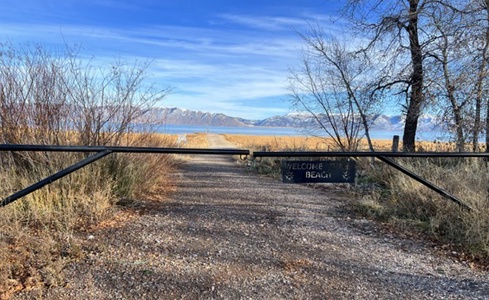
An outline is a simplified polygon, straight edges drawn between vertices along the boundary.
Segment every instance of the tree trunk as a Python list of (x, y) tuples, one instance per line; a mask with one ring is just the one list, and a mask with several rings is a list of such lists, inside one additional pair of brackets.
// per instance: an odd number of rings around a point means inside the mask
[(456, 126), (456, 147), (458, 152), (463, 152), (465, 149), (465, 145), (464, 134), (462, 124), (462, 116), (460, 110), (454, 110), (454, 114)]
[(421, 108), (424, 101), (423, 86), (423, 60), (421, 47), (419, 42), (418, 29), (418, 6), (419, 0), (409, 0), (410, 7), (409, 16), (409, 21), (407, 29), (410, 44), (411, 60), (413, 71), (411, 78), (411, 89), (408, 109), (406, 115), (406, 119), (403, 138), (403, 147), (405, 152), (415, 152), (415, 139), (419, 117), (421, 112)]
[(451, 81), (450, 74), (448, 66), (448, 40), (445, 35), (445, 45), (442, 51), (443, 55), (442, 63), (445, 82), (445, 87), (447, 92), (447, 96), (451, 105), (453, 115), (455, 123), (456, 133), (456, 148), (458, 152), (463, 152), (465, 148), (465, 140), (464, 136), (463, 123), (464, 119), (462, 109), (463, 104), (459, 106), (455, 93), (455, 88)]
[[(473, 152), (477, 152), (479, 148), (478, 139), (479, 141), (479, 133), (481, 129), (481, 119), (482, 97), (482, 89), (481, 92), (478, 92), (476, 97), (474, 123), (474, 125), (472, 129), (472, 148)], [(481, 77), (480, 80), (484, 80)]]
[[(478, 99), (480, 95), (480, 102), (482, 102), (482, 80), (485, 79), (487, 62), (487, 56), (489, 48), (489, 0), (485, 0), (486, 26), (485, 43), (482, 55), (481, 71), (479, 75), (480, 89), (480, 94), (478, 94)], [(486, 129), (485, 127), (486, 135), (486, 152), (489, 152), (489, 102), (487, 103), (486, 122)], [(478, 139), (474, 138), (474, 147), (474, 152), (479, 149), (475, 145), (478, 145)]]
[(486, 139), (485, 144), (486, 142), (486, 147), (485, 151), (488, 152), (489, 152), (489, 103), (487, 104), (486, 121)]

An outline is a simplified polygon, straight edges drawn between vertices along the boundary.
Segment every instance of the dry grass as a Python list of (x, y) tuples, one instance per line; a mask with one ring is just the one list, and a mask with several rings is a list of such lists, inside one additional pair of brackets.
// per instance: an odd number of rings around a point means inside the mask
[(489, 259), (489, 204), (488, 193), (489, 172), (487, 164), (484, 160), (475, 158), (459, 159), (408, 159), (398, 160), (402, 165), (418, 174), (454, 195), (474, 209), (470, 210), (464, 209), (453, 202), (439, 195), (417, 182), (400, 173), (381, 165), (369, 170), (370, 174), (369, 181), (383, 188), (364, 195), (357, 208), (364, 213), (394, 224), (411, 227), (420, 230), (441, 242), (456, 248), (460, 252), (475, 257)]
[(184, 147), (189, 148), (208, 148), (209, 146), (206, 133), (196, 133), (192, 134), (187, 134), (186, 137), (186, 142), (184, 146)]
[[(339, 149), (335, 145), (331, 138), (323, 137), (286, 136), (260, 136), (238, 135), (225, 135), (228, 140), (240, 147), (257, 150), (279, 151), (296, 149), (299, 150), (322, 151), (338, 151)], [(455, 143), (445, 142), (418, 141), (416, 144), (417, 151), (422, 152), (450, 152), (455, 151), (456, 147)], [(372, 141), (375, 151), (391, 151), (392, 147), (392, 140), (380, 139), (375, 139)], [(369, 151), (367, 142), (364, 138), (360, 142), (358, 151)], [(402, 142), (400, 142), (399, 149), (402, 149)], [(485, 146), (481, 144), (481, 150)]]
[[(61, 270), (68, 261), (79, 259), (85, 255), (76, 237), (78, 232), (89, 230), (102, 224), (110, 223), (119, 213), (116, 203), (126, 199), (137, 199), (161, 200), (175, 188), (168, 174), (175, 164), (174, 158), (168, 155), (146, 154), (112, 154), (99, 161), (83, 168), (7, 206), (0, 209), (0, 299), (6, 299), (14, 292), (21, 289), (59, 285), (64, 283)], [(63, 153), (38, 153), (29, 162), (28, 170), (19, 165), (3, 166), (0, 170), (0, 179), (3, 183), (0, 188), (0, 193), (5, 196), (81, 159), (82, 155)], [(174, 147), (175, 137), (153, 134), (131, 134), (126, 137), (126, 142), (133, 146), (145, 146)]]
[[(226, 139), (234, 143), (240, 147), (257, 150), (275, 151), (286, 150), (297, 150), (332, 151), (338, 150), (331, 138), (295, 136), (260, 136), (238, 135), (225, 135)], [(390, 149), (392, 142), (387, 140), (375, 140), (374, 145), (379, 149)], [(368, 150), (368, 145), (362, 142), (360, 145), (360, 150)]]

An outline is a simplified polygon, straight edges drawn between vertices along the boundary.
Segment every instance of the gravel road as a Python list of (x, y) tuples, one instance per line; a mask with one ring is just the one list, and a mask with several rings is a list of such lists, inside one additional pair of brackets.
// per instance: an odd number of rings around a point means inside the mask
[[(463, 264), (437, 254), (425, 243), (383, 234), (369, 221), (345, 215), (340, 209), (346, 198), (336, 190), (324, 191), (300, 185), (286, 185), (276, 180), (249, 173), (229, 157), (213, 156), (194, 156), (174, 177), (180, 189), (169, 200), (158, 205), (149, 205), (136, 217), (122, 226), (102, 228), (84, 238), (88, 255), (79, 262), (70, 264), (65, 270), (66, 283), (41, 291), (45, 299), (489, 299), (489, 278), (486, 272), (471, 269)], [(220, 135), (208, 135), (211, 147), (232, 147)], [(41, 295), (39, 290), (18, 294), (17, 299), (28, 299)]]

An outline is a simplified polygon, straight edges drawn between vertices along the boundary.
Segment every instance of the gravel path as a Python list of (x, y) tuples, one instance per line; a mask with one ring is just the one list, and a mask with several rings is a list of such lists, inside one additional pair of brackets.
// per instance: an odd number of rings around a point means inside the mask
[[(345, 200), (339, 192), (318, 190), (299, 185), (287, 185), (272, 179), (248, 173), (228, 157), (194, 156), (174, 178), (180, 187), (178, 192), (167, 202), (144, 209), (141, 215), (119, 228), (107, 228), (96, 231), (85, 241), (90, 252), (81, 262), (71, 264), (65, 269), (67, 284), (42, 291), (42, 296), (48, 299), (397, 299), (489, 299), (489, 278), (487, 273), (471, 269), (462, 264), (438, 255), (421, 242), (401, 239), (394, 236), (379, 234), (374, 224), (366, 220), (347, 217), (339, 209)], [(222, 136), (209, 135), (210, 145), (228, 147)], [(19, 300), (35, 296), (32, 292), (18, 295)]]

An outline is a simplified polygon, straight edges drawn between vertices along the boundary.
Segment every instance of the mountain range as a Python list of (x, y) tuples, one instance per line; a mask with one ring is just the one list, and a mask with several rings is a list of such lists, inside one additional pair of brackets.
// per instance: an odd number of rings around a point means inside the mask
[[(171, 108), (154, 108), (147, 112), (146, 116), (149, 116), (152, 121), (162, 122), (166, 124), (183, 125), (208, 126), (224, 126), (228, 127), (251, 126), (284, 127), (291, 127), (302, 128), (313, 125), (315, 121), (309, 114), (299, 113), (291, 113), (281, 116), (275, 116), (261, 120), (251, 120), (235, 117), (228, 116), (221, 113), (215, 113), (196, 111), (173, 107)], [(390, 116), (382, 114), (378, 114), (370, 116), (371, 123), (370, 128), (373, 130), (384, 130), (401, 131), (404, 127), (404, 117), (399, 115), (394, 116)], [(439, 130), (442, 123), (438, 118), (428, 115), (424, 115), (420, 117), (418, 127), (420, 130), (427, 131)]]

